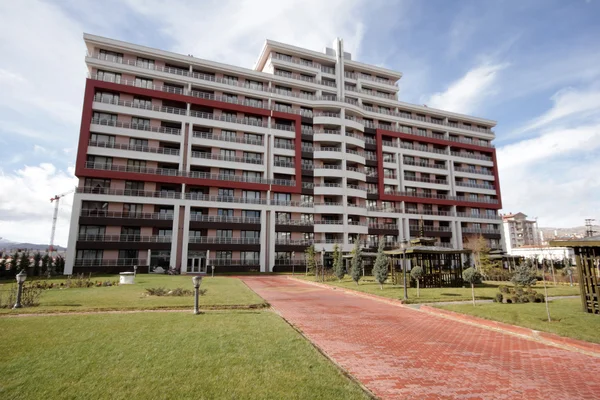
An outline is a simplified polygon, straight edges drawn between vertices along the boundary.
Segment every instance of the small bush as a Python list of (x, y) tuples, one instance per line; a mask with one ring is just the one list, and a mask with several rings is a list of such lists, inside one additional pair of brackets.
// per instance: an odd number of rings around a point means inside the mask
[(505, 285), (501, 285), (500, 287), (499, 285), (499, 289), (500, 293), (509, 293), (509, 287)]
[(511, 297), (511, 303), (516, 304), (516, 303), (520, 303), (520, 300), (518, 296), (514, 295), (512, 296)]
[(543, 294), (542, 293), (538, 293), (536, 294), (535, 295), (535, 301), (536, 303), (540, 303), (545, 301), (545, 298)]
[[(175, 296), (179, 297), (184, 296), (193, 296), (195, 291), (181, 288), (177, 288), (169, 290), (163, 287), (158, 287), (156, 288), (147, 288), (146, 290), (148, 295), (155, 296)], [(204, 295), (207, 291), (207, 289), (199, 289), (199, 294), (200, 296)]]
[(503, 293), (496, 293), (494, 300), (494, 302), (497, 302), (502, 303), (503, 299)]
[(512, 298), (513, 297), (505, 296), (504, 298), (504, 302), (508, 304), (512, 304), (513, 303)]
[(534, 294), (529, 294), (528, 293), (527, 298), (530, 303), (532, 303), (536, 302), (536, 295)]
[(158, 296), (163, 296), (167, 295), (168, 291), (163, 287), (158, 287), (156, 288), (147, 288), (146, 290), (149, 295)]
[[(44, 289), (39, 288), (33, 283), (25, 283), (23, 286), (23, 290), (21, 298), (21, 305), (24, 307), (31, 307), (39, 305), (39, 298), (43, 290)], [(12, 308), (16, 302), (18, 285), (14, 283), (8, 291), (6, 298), (0, 298), (0, 308)]]

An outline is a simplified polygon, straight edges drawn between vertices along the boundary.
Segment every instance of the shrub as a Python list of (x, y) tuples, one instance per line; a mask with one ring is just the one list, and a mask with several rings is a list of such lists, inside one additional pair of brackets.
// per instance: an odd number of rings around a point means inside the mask
[[(23, 307), (30, 307), (39, 305), (39, 298), (43, 290), (44, 289), (39, 288), (33, 283), (25, 283), (23, 286), (23, 290), (21, 298), (21, 303)], [(0, 308), (12, 308), (16, 302), (17, 292), (18, 285), (14, 283), (8, 291), (7, 290), (8, 294), (5, 299), (0, 298)]]
[(500, 293), (509, 293), (509, 287), (505, 285), (501, 285), (500, 287), (499, 285), (499, 289)]
[(536, 295), (534, 294), (528, 294), (527, 297), (529, 302), (533, 303), (536, 302)]
[(155, 288), (147, 288), (146, 290), (149, 295), (158, 296), (164, 296), (168, 293), (167, 292), (166, 288), (162, 287), (159, 287)]
[(540, 303), (545, 301), (545, 298), (543, 294), (541, 293), (536, 293), (535, 296), (535, 302)]
[(502, 303), (503, 299), (503, 294), (501, 293), (496, 293), (494, 300), (494, 302), (497, 302)]
[(521, 264), (516, 266), (511, 280), (516, 286), (524, 286), (528, 287), (536, 283), (536, 271), (530, 267), (525, 264)]
[(511, 297), (511, 301), (513, 304), (520, 303), (519, 297), (515, 295), (514, 295), (512, 296)]
[[(170, 290), (163, 287), (158, 287), (156, 288), (147, 288), (146, 290), (148, 295), (157, 296), (175, 296), (179, 297), (184, 296), (192, 296), (194, 293), (194, 291), (189, 289), (177, 288)], [(200, 296), (204, 295), (207, 291), (207, 289), (199, 289), (199, 294)]]

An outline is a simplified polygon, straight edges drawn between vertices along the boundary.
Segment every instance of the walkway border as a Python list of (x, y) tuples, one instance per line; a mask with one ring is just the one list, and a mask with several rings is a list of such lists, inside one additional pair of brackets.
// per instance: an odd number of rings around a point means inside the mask
[[(322, 283), (314, 282), (292, 277), (288, 277), (288, 279), (315, 286), (373, 300), (395, 306), (398, 306), (418, 312), (422, 312), (490, 330), (498, 331), (563, 349), (573, 351), (600, 358), (600, 344), (592, 343), (575, 339), (564, 337), (554, 334), (486, 319), (433, 307), (424, 303), (407, 305), (401, 300), (387, 298), (346, 288), (342, 288)], [(418, 309), (411, 306), (418, 305)]]

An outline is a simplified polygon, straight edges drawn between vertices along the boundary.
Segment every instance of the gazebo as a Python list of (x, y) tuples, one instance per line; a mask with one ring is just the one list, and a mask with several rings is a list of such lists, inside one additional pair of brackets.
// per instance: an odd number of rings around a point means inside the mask
[(507, 253), (499, 249), (489, 251), (489, 259), (492, 261), (497, 261), (501, 262), (503, 268), (508, 269), (510, 272), (515, 267), (520, 264), (523, 257), (521, 256), (514, 256)]
[(407, 268), (407, 273), (413, 266), (420, 265), (424, 270), (424, 274), (419, 283), (421, 288), (463, 287), (462, 271), (463, 273), (462, 254), (470, 254), (471, 250), (458, 250), (434, 245), (436, 238), (419, 237), (410, 241), (401, 247), (383, 252), (390, 257), (390, 266), (392, 279), (396, 284), (402, 277), (403, 268)]
[(551, 246), (559, 246), (570, 247), (574, 249), (579, 282), (581, 294), (582, 306), (585, 312), (596, 314), (600, 314), (600, 308), (599, 304), (600, 294), (600, 236), (585, 237), (587, 238), (564, 240), (557, 240), (549, 242)]

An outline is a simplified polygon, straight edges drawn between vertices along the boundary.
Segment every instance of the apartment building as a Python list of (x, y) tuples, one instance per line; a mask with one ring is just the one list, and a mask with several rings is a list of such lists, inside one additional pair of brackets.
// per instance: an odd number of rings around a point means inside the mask
[(517, 213), (510, 213), (502, 216), (504, 245), (507, 253), (512, 254), (513, 249), (526, 246), (537, 246), (541, 245), (540, 231), (538, 229), (537, 220), (528, 220), (526, 215), (521, 212)]
[(358, 239), (366, 249), (374, 249), (382, 239), (389, 248), (402, 241), (419, 235), (419, 225), (427, 236), (437, 238), (438, 245), (460, 249), (469, 236), (484, 235), (493, 247), (499, 247), (501, 200), (494, 145), (493, 121), (402, 102), (397, 100), (401, 73), (353, 60), (340, 39), (321, 53), (267, 40), (253, 70), (85, 34), (89, 75), (86, 84), (76, 168), (79, 185), (74, 201), (65, 273), (84, 271), (119, 271), (136, 264), (142, 271), (147, 267), (178, 268), (184, 273), (201, 273), (214, 264), (217, 272), (252, 271), (281, 271), (304, 268), (304, 249), (313, 243), (324, 263), (329, 263), (335, 243), (348, 253)]

